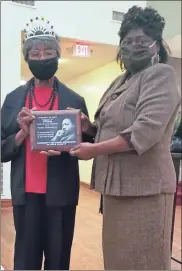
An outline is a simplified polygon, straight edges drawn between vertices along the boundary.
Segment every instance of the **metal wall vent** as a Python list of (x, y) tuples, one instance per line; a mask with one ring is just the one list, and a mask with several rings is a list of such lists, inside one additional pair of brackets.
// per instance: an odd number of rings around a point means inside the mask
[(123, 19), (125, 13), (117, 11), (113, 11), (112, 14), (112, 21), (118, 22), (121, 23)]
[(13, 1), (11, 2), (16, 3), (28, 6), (35, 6), (35, 1)]

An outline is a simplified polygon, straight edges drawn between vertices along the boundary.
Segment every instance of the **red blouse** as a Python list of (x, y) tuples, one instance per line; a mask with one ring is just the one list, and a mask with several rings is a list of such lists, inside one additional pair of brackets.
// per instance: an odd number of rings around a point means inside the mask
[[(38, 193), (46, 193), (47, 181), (47, 156), (39, 153), (40, 152), (32, 152), (30, 146), (30, 140), (28, 137), (26, 140), (26, 160), (25, 181), (25, 192)], [(36, 99), (40, 104), (44, 104), (49, 100), (52, 90), (52, 88), (38, 86), (36, 87), (35, 88), (35, 93)], [(40, 108), (35, 102), (33, 98), (32, 105), (32, 106), (37, 108), (37, 110), (42, 110), (46, 111), (49, 110), (50, 104)], [(53, 110), (58, 110), (58, 98), (56, 95), (56, 99), (53, 108)], [(29, 105), (29, 95), (27, 95), (26, 103), (26, 107), (30, 106)]]

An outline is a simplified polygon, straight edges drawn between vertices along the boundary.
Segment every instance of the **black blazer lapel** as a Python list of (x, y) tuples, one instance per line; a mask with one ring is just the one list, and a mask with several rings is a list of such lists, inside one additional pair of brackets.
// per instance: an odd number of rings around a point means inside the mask
[(30, 82), (26, 82), (28, 83), (24, 86), (23, 87), (21, 92), (19, 93), (18, 98), (19, 100), (17, 104), (17, 106), (21, 111), (21, 108), (25, 106), (26, 98), (29, 90)]
[(58, 87), (58, 109), (61, 110), (66, 110), (67, 107), (71, 107), (70, 104), (70, 95), (71, 95), (66, 86), (63, 84), (58, 80), (57, 79)]
[(106, 91), (102, 99), (101, 100), (97, 110), (96, 109), (95, 118), (94, 116), (95, 120), (104, 106), (105, 104), (113, 93), (118, 93), (118, 95), (124, 91), (126, 88), (127, 90), (127, 86), (125, 85), (125, 81), (128, 75), (128, 73), (127, 71), (124, 75), (120, 75), (120, 76), (116, 78)]
[(27, 82), (27, 84), (18, 88), (14, 91), (15, 92), (10, 94), (8, 99), (6, 100), (5, 101), (2, 108), (2, 116), (4, 123), (4, 128), (9, 130), (9, 133), (13, 133), (19, 131), (20, 129), (16, 119), (18, 114), (25, 105), (25, 103), (27, 95), (29, 88), (29, 82)]

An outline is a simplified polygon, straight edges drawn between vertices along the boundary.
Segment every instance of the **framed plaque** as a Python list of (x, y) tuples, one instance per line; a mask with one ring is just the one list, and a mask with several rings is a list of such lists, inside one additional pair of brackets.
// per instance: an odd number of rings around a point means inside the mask
[(82, 139), (81, 124), (81, 111), (76, 109), (72, 110), (63, 110), (41, 111), (33, 111), (35, 118), (30, 127), (30, 135), (31, 151), (44, 151), (51, 150), (64, 151), (68, 151), (75, 146), (81, 143)]

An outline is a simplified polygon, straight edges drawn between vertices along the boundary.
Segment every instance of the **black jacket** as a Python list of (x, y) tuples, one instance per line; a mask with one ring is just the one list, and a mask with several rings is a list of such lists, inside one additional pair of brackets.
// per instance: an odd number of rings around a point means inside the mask
[(179, 137), (182, 141), (182, 116), (178, 127), (174, 135), (175, 137)]
[[(1, 162), (11, 162), (11, 192), (13, 205), (25, 205), (25, 145), (23, 144), (18, 147), (15, 144), (15, 135), (20, 129), (16, 119), (17, 119), (17, 115), (25, 104), (27, 94), (29, 89), (30, 81), (25, 85), (17, 88), (6, 96), (4, 103), (1, 110)], [(63, 153), (59, 156), (53, 156), (48, 158), (47, 173), (47, 185), (46, 204), (50, 206), (54, 206), (77, 205), (79, 194), (79, 177), (78, 158), (69, 156), (69, 153)], [(63, 84), (58, 81), (58, 99), (59, 109), (63, 110), (69, 107), (79, 109), (88, 116), (88, 113), (84, 98), (83, 98)], [(93, 142), (93, 138), (83, 134), (83, 141)]]

